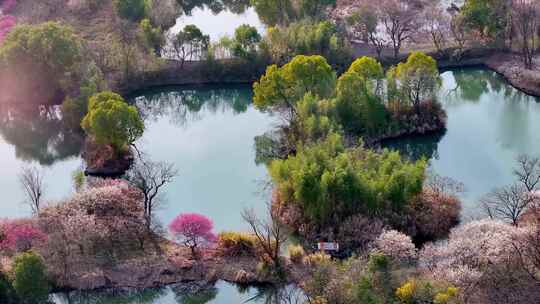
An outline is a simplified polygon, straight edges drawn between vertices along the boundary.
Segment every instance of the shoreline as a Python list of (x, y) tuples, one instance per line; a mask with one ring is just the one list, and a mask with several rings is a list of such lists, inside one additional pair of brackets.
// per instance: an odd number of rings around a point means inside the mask
[[(157, 70), (138, 74), (126, 83), (116, 83), (110, 87), (124, 95), (130, 96), (145, 90), (173, 86), (195, 86), (218, 85), (250, 85), (257, 81), (261, 75), (254, 76), (253, 71), (248, 71), (242, 75), (236, 75), (232, 77), (219, 79), (202, 75), (206, 61), (186, 63), (185, 68), (180, 68), (177, 63), (167, 60), (161, 68)], [(465, 50), (462, 58), (458, 61), (452, 60), (450, 56), (433, 53), (427, 53), (436, 59), (439, 69), (442, 70), (471, 67), (478, 67), (487, 68), (502, 76), (511, 86), (524, 93), (536, 97), (540, 97), (540, 70), (525, 70), (515, 54), (488, 49), (479, 48)], [(392, 58), (383, 58), (381, 61), (385, 67), (403, 61), (410, 54), (406, 53), (401, 55), (397, 61)]]

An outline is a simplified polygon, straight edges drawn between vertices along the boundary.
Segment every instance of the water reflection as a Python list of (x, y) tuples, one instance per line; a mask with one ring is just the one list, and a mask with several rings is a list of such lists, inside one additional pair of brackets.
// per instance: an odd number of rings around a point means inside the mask
[(279, 286), (245, 286), (233, 284), (222, 281), (219, 281), (215, 284), (183, 283), (162, 288), (148, 289), (136, 291), (101, 291), (83, 292), (77, 291), (66, 293), (56, 293), (51, 296), (53, 303), (58, 304), (149, 304), (153, 303), (166, 304), (228, 304), (232, 303), (265, 304), (302, 304), (306, 299), (301, 289), (297, 288), (293, 285)]
[(382, 143), (382, 147), (399, 151), (401, 155), (405, 156), (410, 160), (415, 161), (424, 158), (428, 160), (433, 159), (439, 159), (438, 150), (438, 145), (445, 133), (445, 131), (431, 133), (426, 135), (414, 136), (398, 139), (388, 140)]
[(266, 178), (266, 169), (264, 165), (256, 166), (253, 145), (254, 137), (270, 130), (273, 119), (267, 114), (259, 112), (251, 105), (252, 91), (249, 85), (226, 86), (208, 86), (192, 88), (167, 88), (149, 91), (132, 99), (145, 119), (146, 130), (142, 138), (135, 144), (154, 161), (163, 161), (171, 163), (179, 170), (179, 175), (166, 189), (167, 202), (157, 214), (161, 223), (168, 224), (174, 216), (182, 212), (197, 212), (212, 218), (217, 230), (244, 229), (246, 225), (240, 215), (243, 208), (252, 207), (263, 212), (265, 206), (266, 196), (262, 195), (259, 181)]
[(243, 14), (250, 5), (250, 0), (183, 0), (180, 4), (183, 10), (186, 15), (192, 15), (194, 8), (202, 9), (206, 8), (210, 9), (213, 14), (218, 14), (225, 10), (229, 11), (235, 14)]
[(63, 126), (61, 113), (58, 106), (43, 107), (29, 106), (22, 106), (0, 105), (0, 134), (7, 143), (14, 146), (17, 158), (26, 161), (36, 161), (43, 165), (51, 165), (57, 161), (61, 161), (80, 154), (83, 141), (82, 135), (68, 131)]
[(512, 172), (516, 157), (520, 154), (538, 154), (540, 150), (540, 133), (534, 131), (540, 129), (540, 106), (539, 99), (527, 95), (510, 86), (497, 74), (488, 69), (458, 69), (443, 73), (443, 85), (440, 95), (440, 99), (448, 115), (447, 132), (441, 136), (415, 137), (386, 142), (385, 147), (397, 149), (403, 154), (413, 159), (423, 155), (430, 158), (430, 166), (433, 171), (441, 175), (451, 177), (465, 184), (468, 191), (461, 196), (464, 203), (463, 215), (467, 218), (478, 214), (477, 202), (480, 197), (494, 188), (511, 183), (514, 179)]
[(248, 107), (251, 103), (252, 95), (252, 91), (246, 86), (240, 86), (218, 87), (207, 86), (199, 88), (184, 89), (164, 88), (145, 92), (144, 95), (135, 98), (135, 103), (145, 121), (156, 121), (166, 116), (171, 122), (178, 126), (185, 126), (187, 123), (199, 120), (204, 119), (204, 115), (231, 112), (234, 114), (239, 114), (247, 111)]

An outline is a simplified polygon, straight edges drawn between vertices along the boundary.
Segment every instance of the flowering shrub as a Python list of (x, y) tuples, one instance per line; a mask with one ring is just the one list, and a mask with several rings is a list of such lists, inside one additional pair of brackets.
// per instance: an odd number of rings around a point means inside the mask
[(1, 44), (7, 35), (16, 24), (17, 19), (13, 16), (9, 15), (4, 15), (6, 16), (0, 16), (0, 42)]
[(2, 11), (4, 14), (7, 13), (11, 12), (14, 8), (16, 6), (17, 2), (16, 0), (3, 0), (0, 7)]
[(26, 251), (37, 245), (44, 243), (47, 239), (47, 235), (46, 235), (30, 221), (26, 221), (6, 221), (0, 224), (0, 230), (3, 234), (0, 238), (0, 249), (9, 250), (16, 252)]
[(470, 222), (452, 230), (447, 242), (442, 244), (429, 244), (424, 247), (420, 253), (420, 265), (433, 274), (435, 278), (450, 282), (459, 287), (466, 286), (476, 283), (489, 268), (493, 266), (507, 261), (514, 253), (513, 240), (520, 239), (523, 237), (524, 230), (501, 222), (487, 219), (483, 220)]
[(215, 242), (216, 238), (215, 234), (212, 232), (213, 224), (211, 220), (203, 215), (192, 213), (185, 213), (178, 216), (170, 223), (169, 228), (172, 235), (180, 242), (191, 249), (192, 255), (195, 256), (197, 247), (203, 245)]
[(388, 257), (392, 258), (396, 261), (405, 262), (410, 262), (416, 258), (416, 249), (410, 237), (402, 233), (395, 230), (384, 230), (375, 242), (375, 246), (376, 250)]
[(39, 215), (39, 225), (49, 237), (46, 250), (42, 254), (51, 270), (52, 277), (59, 282), (69, 280), (71, 275), (77, 271), (81, 271), (80, 267), (90, 267), (110, 262), (128, 255), (132, 258), (135, 253), (141, 253), (144, 248), (144, 241), (153, 236), (147, 230), (142, 203), (142, 196), (139, 190), (131, 186), (125, 180), (109, 180), (102, 182), (97, 182), (76, 193), (70, 198), (55, 205), (42, 209)]

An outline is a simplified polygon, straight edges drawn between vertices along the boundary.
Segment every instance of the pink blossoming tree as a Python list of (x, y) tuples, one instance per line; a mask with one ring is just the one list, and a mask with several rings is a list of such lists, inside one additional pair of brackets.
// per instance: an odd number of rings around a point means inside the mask
[(406, 263), (414, 261), (416, 259), (417, 251), (410, 237), (398, 231), (394, 230), (384, 230), (381, 234), (375, 241), (375, 246), (376, 250), (393, 259), (393, 260)]
[(5, 250), (10, 250), (16, 252), (21, 252), (29, 250), (33, 247), (42, 244), (47, 241), (47, 235), (34, 225), (31, 221), (25, 220), (19, 220), (15, 221), (5, 221), (0, 224), (0, 249)]
[(208, 218), (203, 215), (192, 213), (185, 213), (177, 216), (169, 225), (169, 229), (174, 238), (189, 248), (190, 248), (192, 255), (195, 256), (197, 247), (207, 245), (216, 241), (217, 237), (212, 231), (213, 229), (213, 222)]
[(7, 35), (16, 24), (16, 19), (14, 16), (6, 15), (4, 16), (0, 16), (0, 42), (1, 44)]
[(15, 7), (17, 3), (17, 1), (15, 0), (0, 0), (1, 5), (0, 7), (3, 13), (5, 14), (11, 12)]

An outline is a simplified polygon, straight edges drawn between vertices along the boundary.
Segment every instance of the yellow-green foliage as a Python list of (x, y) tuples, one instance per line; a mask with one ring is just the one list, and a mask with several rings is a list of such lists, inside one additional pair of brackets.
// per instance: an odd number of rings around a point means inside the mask
[(256, 243), (257, 241), (255, 236), (250, 234), (245, 233), (233, 232), (223, 232), (219, 234), (217, 243), (220, 254), (224, 256), (256, 256)]
[(288, 250), (290, 259), (295, 263), (297, 263), (301, 262), (305, 254), (305, 252), (302, 246), (300, 245), (289, 245)]
[(458, 298), (459, 292), (458, 288), (454, 287), (449, 287), (445, 290), (447, 291), (440, 292), (436, 294), (434, 300), (434, 304), (445, 304), (458, 303)]
[(416, 293), (417, 289), (417, 284), (415, 280), (409, 280), (401, 286), (396, 290), (396, 297), (403, 303), (412, 303)]
[(352, 214), (378, 212), (390, 207), (399, 211), (410, 199), (421, 191), (426, 165), (424, 161), (412, 163), (401, 158), (399, 153), (384, 151), (380, 153), (361, 147), (350, 149), (345, 149), (341, 136), (332, 133), (323, 141), (316, 145), (301, 149), (294, 155), (285, 160), (276, 160), (271, 163), (269, 171), (278, 191), (280, 201), (298, 204), (308, 218), (318, 224), (332, 224), (331, 220), (337, 218), (343, 218)]
[(304, 265), (309, 266), (315, 266), (324, 265), (330, 263), (332, 260), (331, 256), (323, 252), (317, 252), (308, 255), (303, 258), (303, 261)]

